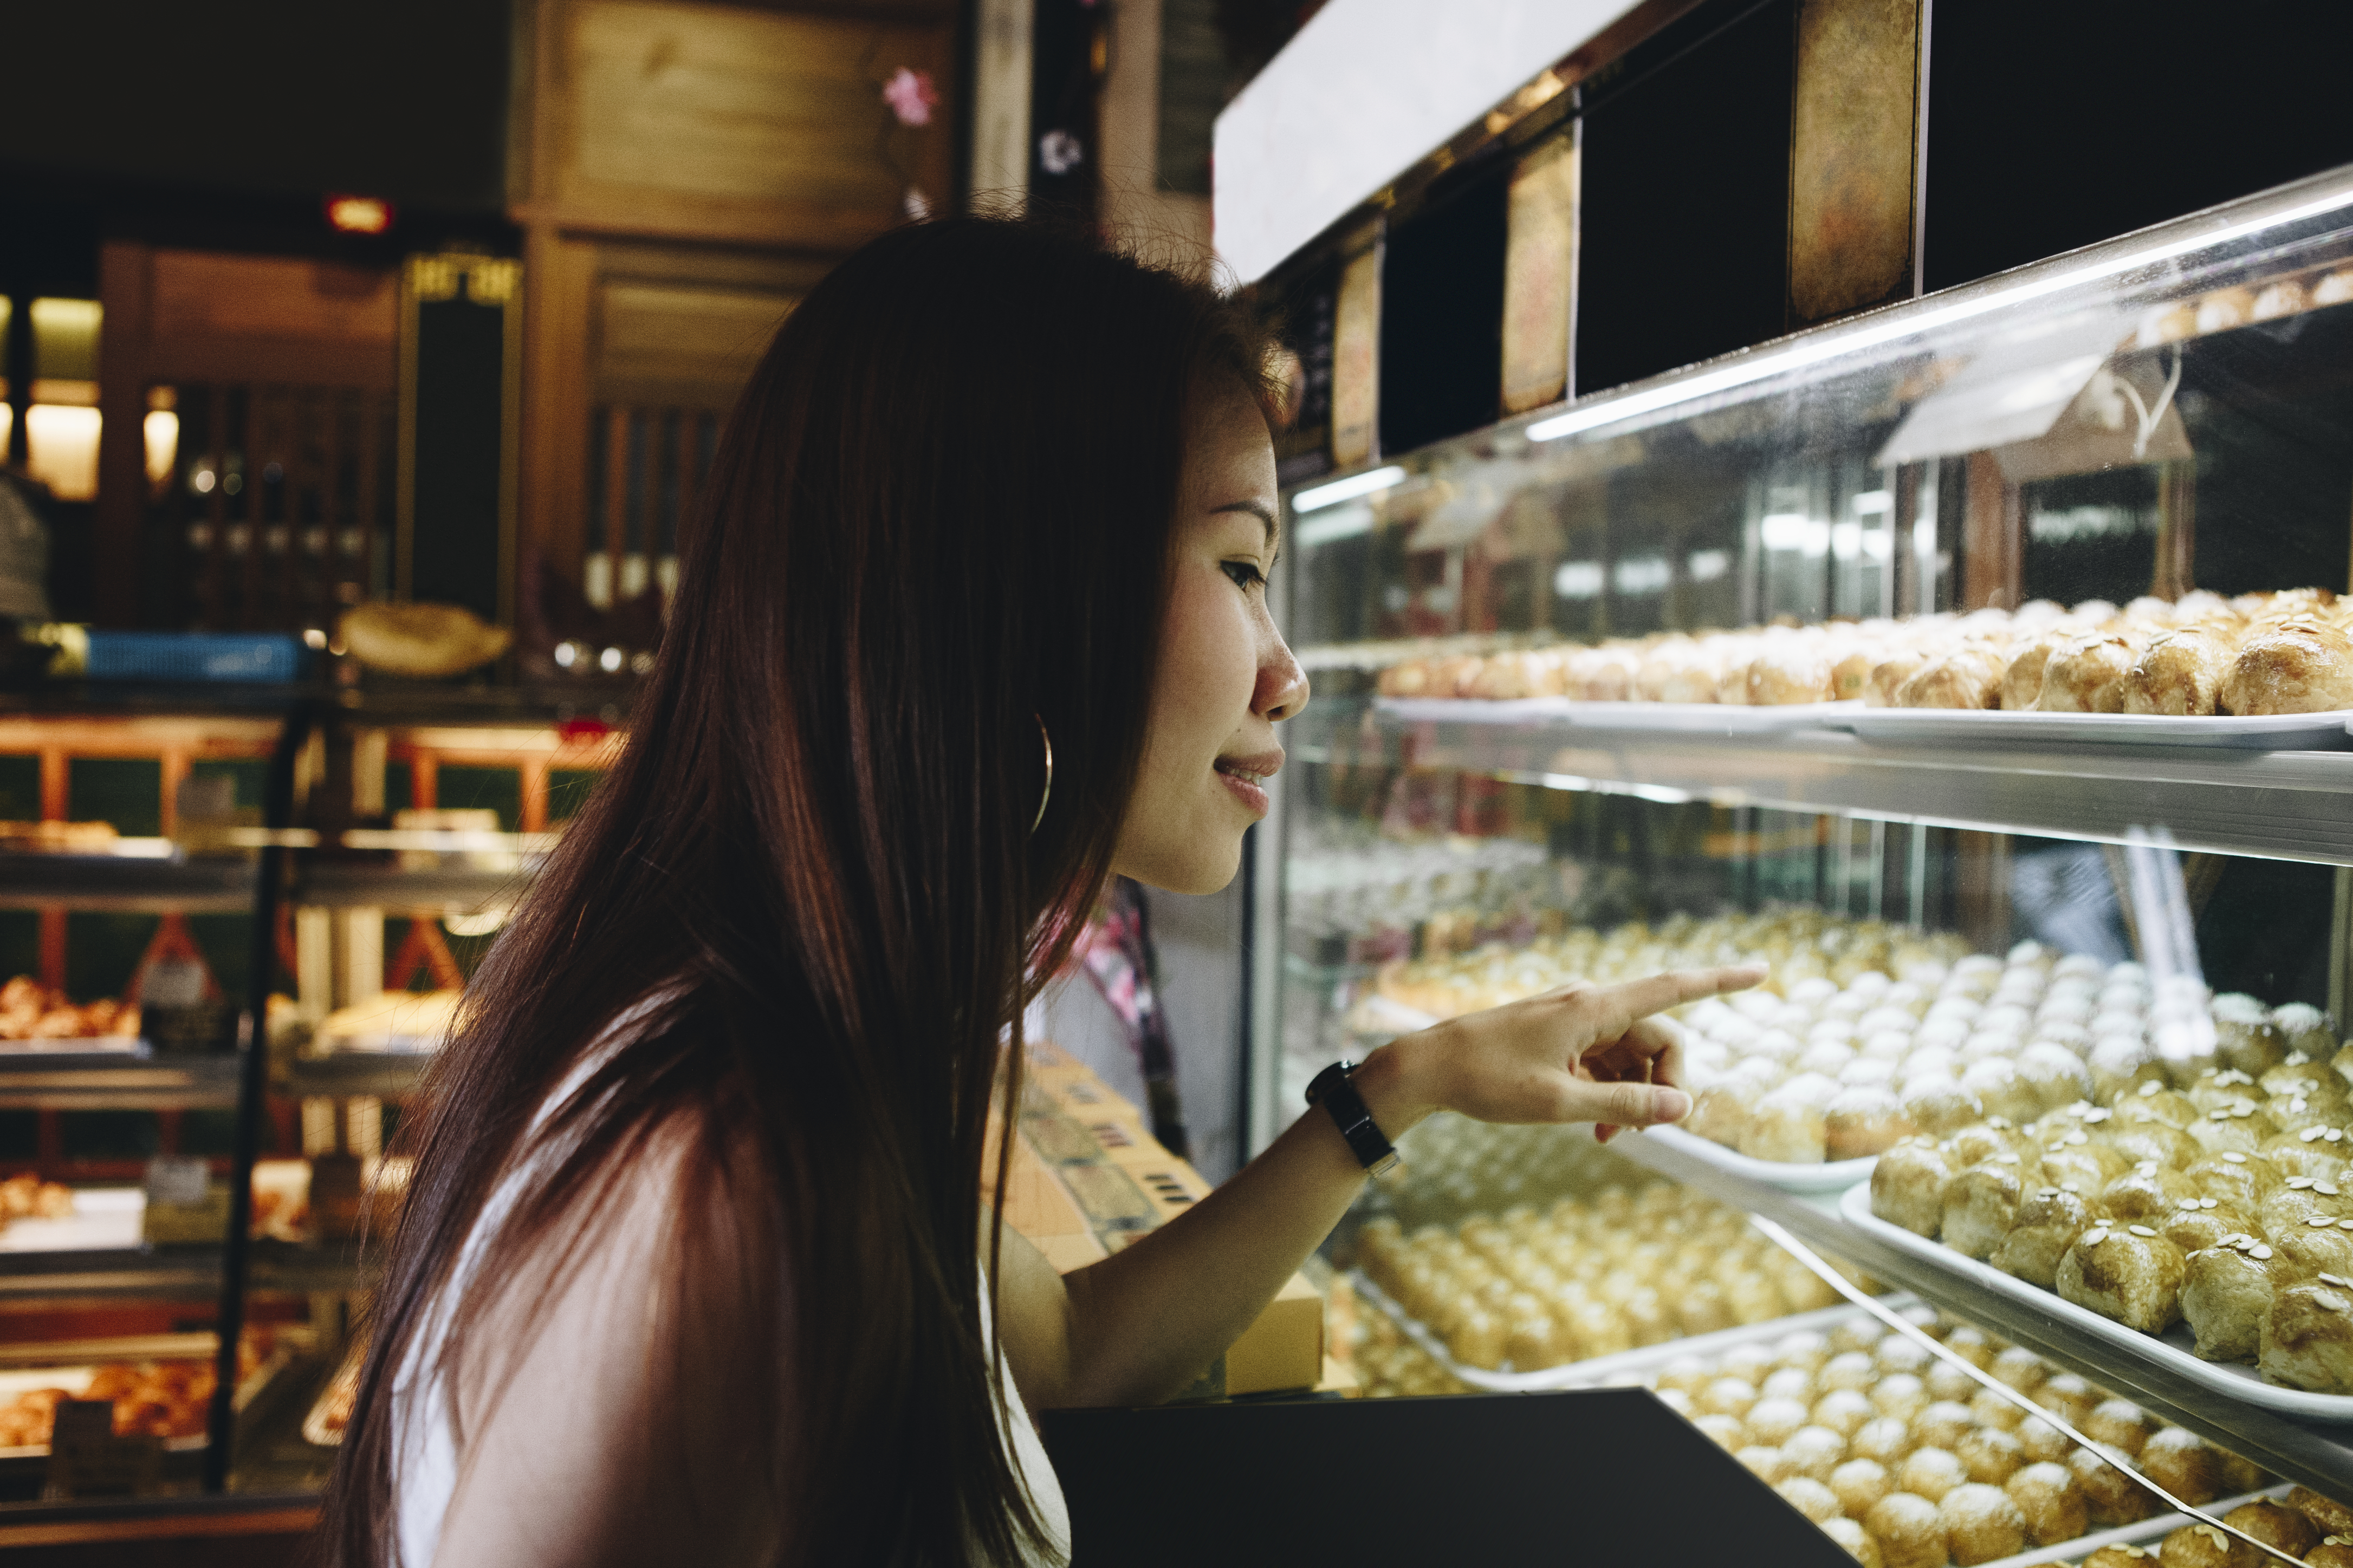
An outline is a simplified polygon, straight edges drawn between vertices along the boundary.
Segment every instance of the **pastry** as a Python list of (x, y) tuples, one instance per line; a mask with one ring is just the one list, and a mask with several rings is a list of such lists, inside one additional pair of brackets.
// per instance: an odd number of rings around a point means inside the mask
[(1899, 1491), (1925, 1498), (1933, 1502), (1940, 1500), (1947, 1492), (1968, 1480), (1968, 1468), (1957, 1455), (1942, 1447), (1922, 1447), (1908, 1455), (1896, 1470), (1895, 1483)]
[(1919, 649), (1903, 648), (1892, 652), (1874, 665), (1864, 685), (1862, 696), (1866, 706), (1880, 707), (1899, 706), (1898, 695), (1907, 681), (1929, 662), (1928, 655)]
[(1783, 647), (1764, 652), (1749, 663), (1746, 674), (1746, 701), (1751, 705), (1787, 705), (1832, 700), (1832, 662), (1819, 647)]
[(2079, 1236), (2101, 1217), (2080, 1194), (2052, 1186), (2038, 1189), (2020, 1205), (2015, 1224), (1991, 1253), (1988, 1261), (2002, 1271), (2050, 1289), (2054, 1289), (2059, 1261)]
[(1883, 1088), (1849, 1087), (1836, 1094), (1823, 1110), (1826, 1158), (1838, 1161), (1875, 1156), (1916, 1129), (1894, 1095)]
[(2016, 1471), (2002, 1484), (2007, 1494), (2019, 1510), (2028, 1535), (2036, 1545), (2050, 1545), (2077, 1538), (2086, 1532), (2089, 1512), (2081, 1489), (2063, 1464), (2039, 1461)]
[(1875, 1215), (1925, 1237), (1936, 1237), (1941, 1226), (1944, 1189), (1955, 1173), (1932, 1138), (1916, 1137), (1900, 1140), (1883, 1152), (1875, 1163), (1870, 1180), (1872, 1209)]
[(2147, 1568), (2158, 1561), (2155, 1554), (2137, 1545), (2126, 1543), (2102, 1547), (2084, 1559), (2079, 1568)]
[(2093, 1523), (2108, 1528), (2134, 1522), (2157, 1511), (2158, 1500), (2129, 1473), (2119, 1455), (2094, 1447), (2075, 1449), (2066, 1463), (2084, 1499)]
[(1962, 1462), (1971, 1481), (2001, 1486), (2025, 1464), (2022, 1443), (2010, 1432), (1994, 1426), (1979, 1426), (1963, 1436), (1953, 1451)]
[(1976, 1417), (1967, 1404), (1949, 1400), (1938, 1400), (1925, 1408), (1913, 1417), (1909, 1430), (1914, 1447), (1952, 1450), (1977, 1426)]
[(2244, 1503), (2223, 1515), (2223, 1523), (2293, 1557), (2302, 1557), (2320, 1542), (2323, 1532), (2313, 1521), (2298, 1510), (2264, 1498)]
[(1947, 1531), (1948, 1548), (1955, 1563), (1978, 1564), (2014, 1555), (2023, 1550), (2027, 1540), (2026, 1521), (2020, 1506), (1998, 1487), (1972, 1482), (1951, 1489), (1939, 1502), (1938, 1514)]
[(2353, 1539), (2353, 1508), (2318, 1493), (2299, 1484), (2292, 1488), (2284, 1500), (2286, 1505), (2305, 1514), (2325, 1533)]
[(2179, 1250), (2148, 1226), (2114, 1222), (2084, 1234), (2061, 1259), (2056, 1282), (2058, 1293), (2064, 1299), (2144, 1332), (2159, 1333), (2178, 1317), (2184, 1261)]
[(2137, 714), (2211, 715), (2216, 711), (2220, 687), (2236, 652), (2233, 639), (2206, 627), (2179, 627), (2153, 637), (2126, 674), (2120, 690), (2120, 711)]
[(2353, 707), (2353, 643), (2337, 626), (2316, 620), (2296, 620), (2248, 637), (2220, 687), (2218, 700), (2222, 712), (2239, 715), (2263, 715), (2324, 711)]
[(1989, 709), (1999, 700), (2003, 665), (2000, 654), (1985, 647), (1965, 647), (1924, 665), (1905, 680), (1895, 692), (1894, 706), (1908, 708)]
[(2324, 1393), (2353, 1393), (2353, 1287), (2335, 1279), (2293, 1285), (2280, 1290), (2261, 1331), (2258, 1364), (2266, 1379), (2289, 1386)]
[(1853, 1519), (1839, 1518), (1821, 1522), (1821, 1528), (1830, 1538), (1864, 1568), (1883, 1568), (1883, 1561), (1875, 1540)]
[(2035, 708), (2041, 692), (2045, 668), (2053, 653), (2072, 637), (2070, 633), (2050, 633), (2032, 638), (2020, 647), (2014, 648), (2006, 665), (1999, 693), (1999, 706), (2006, 710), (2024, 710)]
[(2149, 1419), (2138, 1407), (2119, 1397), (2101, 1401), (2077, 1425), (2086, 1436), (2132, 1457), (2138, 1457), (2149, 1432)]
[(1893, 1482), (1884, 1465), (1872, 1458), (1858, 1458), (1846, 1460), (1834, 1468), (1829, 1485), (1845, 1514), (1859, 1518), (1868, 1513), (1869, 1510), (1893, 1490)]
[(1844, 1511), (1839, 1500), (1825, 1483), (1798, 1475), (1781, 1482), (1774, 1489), (1783, 1500), (1817, 1524), (1842, 1517)]
[(2149, 1481), (2193, 1506), (2201, 1506), (2221, 1494), (2216, 1451), (2199, 1436), (2182, 1427), (2167, 1427), (2150, 1436), (2138, 1457), (2141, 1470)]
[(2094, 632), (2074, 637), (2052, 652), (2044, 669), (2042, 685), (2035, 705), (2038, 711), (2109, 713), (2122, 711), (2124, 681), (2136, 662), (2138, 650), (2133, 639), (2116, 633)]
[(2257, 1354), (2263, 1325), (2269, 1316), (2276, 1292), (2272, 1258), (2258, 1259), (2252, 1256), (2253, 1243), (2251, 1237), (2242, 1247), (2219, 1247), (2190, 1254), (2185, 1261), (2180, 1300), (2181, 1315), (2195, 1335), (2195, 1353), (2206, 1360), (2244, 1361)]
[(1894, 1417), (1880, 1417), (1866, 1423), (1849, 1437), (1847, 1451), (1851, 1459), (1868, 1459), (1885, 1467), (1892, 1467), (1911, 1451), (1915, 1444), (1908, 1422)]
[(2025, 1167), (2016, 1155), (2000, 1155), (1960, 1172), (1947, 1184), (1942, 1197), (1940, 1235), (1946, 1245), (1980, 1260), (1989, 1258), (2016, 1223), (2027, 1184)]
[(1864, 1528), (1878, 1543), (1887, 1568), (1939, 1568), (1949, 1560), (1945, 1527), (1935, 1501), (1912, 1493), (1897, 1491), (1877, 1502), (1862, 1521)]
[(2073, 1441), (2057, 1426), (2043, 1418), (2036, 1417), (2025, 1420), (2015, 1431), (2026, 1458), (2031, 1463), (2064, 1463), (2074, 1448)]

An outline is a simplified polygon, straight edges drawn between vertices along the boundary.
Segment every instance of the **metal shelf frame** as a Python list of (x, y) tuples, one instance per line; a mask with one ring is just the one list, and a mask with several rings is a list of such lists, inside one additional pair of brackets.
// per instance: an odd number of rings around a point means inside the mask
[(1841, 731), (1813, 728), (1763, 734), (1663, 731), (1630, 723), (1622, 728), (1543, 720), (1510, 722), (1399, 719), (1360, 697), (1312, 706), (1293, 736), (1293, 752), (1303, 762), (1468, 772), (1514, 783), (1681, 801), (2123, 844), (2130, 828), (2166, 828), (2184, 850), (2353, 866), (2353, 752), (2267, 752), (2223, 747), (2091, 746), (2043, 749), (2000, 746), (1964, 754), (1945, 747), (1881, 745)]

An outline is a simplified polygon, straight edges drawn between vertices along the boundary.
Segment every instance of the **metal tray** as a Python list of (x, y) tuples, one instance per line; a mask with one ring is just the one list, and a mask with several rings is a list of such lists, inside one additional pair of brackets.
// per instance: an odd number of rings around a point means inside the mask
[(1819, 721), (1825, 727), (1845, 731), (1864, 741), (1894, 744), (2118, 745), (2252, 749), (2268, 751), (2342, 749), (2353, 744), (2353, 710), (2253, 717), (2046, 713), (2034, 711), (1879, 708), (1857, 707)]
[(1796, 1194), (1841, 1193), (1860, 1183), (1867, 1183), (1875, 1165), (1875, 1157), (1809, 1164), (1762, 1161), (1671, 1125), (1641, 1130), (1638, 1135), (1655, 1140), (1728, 1173)]
[[(77, 1396), (85, 1390), (99, 1370), (99, 1364), (0, 1369), (0, 1400), (32, 1390), (57, 1387)], [(243, 1413), (296, 1358), (297, 1352), (291, 1344), (280, 1344), (239, 1383), (233, 1398), (233, 1410)], [(93, 1355), (93, 1362), (160, 1359), (211, 1361), (211, 1346), (191, 1347), (191, 1353), (140, 1354), (130, 1352), (151, 1352), (156, 1347), (134, 1342), (120, 1356)], [(163, 1439), (166, 1452), (191, 1452), (208, 1447), (208, 1436), (202, 1434)], [(0, 1460), (44, 1458), (50, 1451), (47, 1444), (0, 1447)], [(212, 1335), (169, 1336), (171, 1339), (210, 1340)], [(87, 1347), (97, 1353), (107, 1348), (100, 1342)]]
[(2048, 1291), (1876, 1216), (1871, 1210), (1868, 1183), (1851, 1188), (1839, 1201), (1842, 1221), (1979, 1290), (2004, 1296), (2075, 1329), (2127, 1359), (2140, 1359), (2220, 1394), (2270, 1410), (2312, 1421), (2353, 1425), (2353, 1395), (2325, 1394), (2284, 1388), (2265, 1382), (2253, 1366), (2201, 1360), (2191, 1352), (2192, 1336), (2180, 1324), (2158, 1336), (2141, 1333)]
[(1808, 729), (1840, 728), (1839, 719), (1864, 710), (1857, 701), (1751, 707), (1740, 704), (1582, 701), (1556, 696), (1502, 700), (1429, 698), (1375, 698), (1376, 710), (1399, 721), (1440, 721), (1491, 725), (1565, 724), (1577, 729), (1651, 731), (1670, 733), (1755, 735)]

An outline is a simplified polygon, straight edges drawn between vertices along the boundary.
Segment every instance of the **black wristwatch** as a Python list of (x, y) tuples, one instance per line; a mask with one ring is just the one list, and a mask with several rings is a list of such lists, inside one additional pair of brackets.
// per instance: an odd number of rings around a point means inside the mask
[(1401, 1163), (1397, 1150), (1377, 1124), (1350, 1078), (1356, 1065), (1344, 1059), (1324, 1068), (1311, 1081), (1304, 1097), (1310, 1105), (1323, 1104), (1366, 1173), (1377, 1179)]

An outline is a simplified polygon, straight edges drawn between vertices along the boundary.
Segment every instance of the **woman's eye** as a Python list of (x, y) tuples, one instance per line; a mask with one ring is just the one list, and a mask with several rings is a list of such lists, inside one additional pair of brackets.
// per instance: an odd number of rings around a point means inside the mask
[(1237, 585), (1246, 590), (1254, 584), (1264, 584), (1265, 579), (1256, 563), (1247, 561), (1229, 561), (1221, 563), (1221, 568)]

